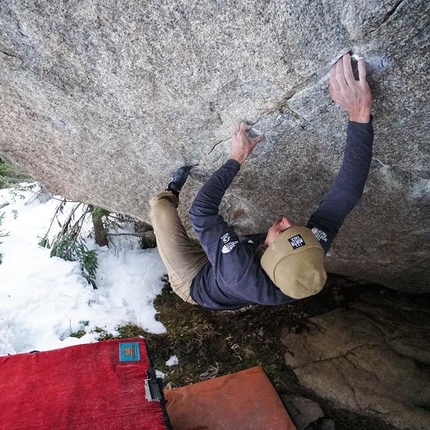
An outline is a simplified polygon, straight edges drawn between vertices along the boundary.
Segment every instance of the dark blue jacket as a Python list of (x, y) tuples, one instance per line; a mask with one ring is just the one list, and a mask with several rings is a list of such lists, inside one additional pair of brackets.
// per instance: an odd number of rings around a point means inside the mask
[[(202, 187), (196, 197), (190, 210), (190, 219), (201, 244), (208, 257), (209, 261), (200, 271), (194, 279), (191, 286), (191, 296), (200, 305), (206, 308), (217, 310), (236, 309), (250, 304), (273, 305), (285, 304), (294, 300), (281, 292), (265, 273), (260, 264), (260, 258), (257, 247), (264, 242), (267, 233), (239, 237), (218, 213), (220, 203), (226, 191), (240, 169), (240, 165), (237, 161), (230, 159), (219, 169), (210, 178)], [(368, 174), (372, 155), (373, 131), (371, 123), (365, 124), (348, 122), (347, 139), (342, 167), (330, 191), (324, 196), (317, 209), (312, 215), (306, 227), (310, 228), (327, 253), (335, 236), (349, 213), (360, 200)]]

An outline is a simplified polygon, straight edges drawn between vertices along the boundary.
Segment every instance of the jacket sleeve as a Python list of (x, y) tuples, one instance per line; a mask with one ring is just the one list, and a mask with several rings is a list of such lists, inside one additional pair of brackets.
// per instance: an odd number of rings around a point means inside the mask
[(311, 217), (306, 226), (311, 229), (326, 253), (327, 253), (336, 235), (347, 216), (358, 203), (361, 198), (368, 175), (372, 156), (372, 148), (374, 135), (371, 121), (365, 124), (349, 121), (347, 129), (347, 134), (346, 145), (342, 165), (338, 175), (334, 183), (328, 192), (323, 198), (318, 207)]
[[(218, 169), (202, 187), (198, 193), (190, 209), (189, 213), (193, 228), (195, 231), (202, 246), (206, 252), (210, 261), (214, 266), (215, 262), (218, 249), (212, 245), (221, 240), (225, 244), (238, 241), (238, 237), (234, 231), (224, 220), (218, 213), (221, 201), (226, 191), (240, 169), (240, 165), (237, 161), (230, 159), (219, 169)], [(226, 234), (225, 239), (220, 238)]]

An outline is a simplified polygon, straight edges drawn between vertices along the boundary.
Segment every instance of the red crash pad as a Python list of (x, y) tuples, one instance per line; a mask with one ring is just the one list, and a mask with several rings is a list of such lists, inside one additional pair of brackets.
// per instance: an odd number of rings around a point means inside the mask
[(167, 402), (166, 406), (169, 417), (174, 430), (291, 430), (297, 430), (270, 381), (261, 367), (255, 367), (247, 370), (188, 386), (163, 391)]
[(76, 346), (45, 352), (37, 352), (0, 357), (0, 430), (84, 430), (165, 430), (170, 428), (166, 422), (163, 407), (160, 401), (147, 401), (145, 385), (150, 367), (145, 340), (139, 339), (116, 340)]

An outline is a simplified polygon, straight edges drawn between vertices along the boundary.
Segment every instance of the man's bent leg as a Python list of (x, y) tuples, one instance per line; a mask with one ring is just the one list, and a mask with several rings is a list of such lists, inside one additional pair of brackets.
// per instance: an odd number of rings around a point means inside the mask
[(170, 192), (164, 192), (151, 199), (150, 203), (151, 207), (151, 211), (150, 216), (157, 242), (157, 246), (161, 257), (166, 267), (173, 291), (185, 301), (195, 304), (194, 300), (190, 297), (190, 288), (192, 281), (199, 271), (208, 260), (206, 254), (202, 248), (189, 238), (181, 221), (177, 213), (178, 198)]

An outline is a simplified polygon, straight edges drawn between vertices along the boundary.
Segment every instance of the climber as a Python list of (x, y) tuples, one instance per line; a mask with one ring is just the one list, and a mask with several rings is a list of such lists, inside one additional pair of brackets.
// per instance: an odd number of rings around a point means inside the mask
[(276, 220), (267, 233), (239, 237), (218, 213), (219, 206), (224, 195), (245, 160), (260, 141), (261, 137), (248, 137), (246, 122), (237, 123), (233, 130), (231, 156), (229, 160), (210, 177), (197, 194), (189, 212), (191, 221), (200, 243), (189, 239), (177, 211), (179, 194), (190, 172), (190, 167), (182, 167), (174, 175), (166, 190), (151, 200), (151, 217), (161, 258), (166, 266), (172, 289), (185, 301), (215, 310), (236, 309), (250, 304), (279, 305), (316, 294), (322, 289), (325, 283), (324, 257), (346, 217), (360, 200), (369, 171), (372, 154), (373, 132), (371, 120), (372, 95), (366, 79), (366, 68), (363, 60), (358, 61), (358, 81), (354, 78), (350, 54), (345, 54), (330, 70), (329, 90), (333, 100), (348, 112), (348, 120), (346, 146), (342, 165), (336, 180), (305, 226), (296, 226), (285, 216)]

